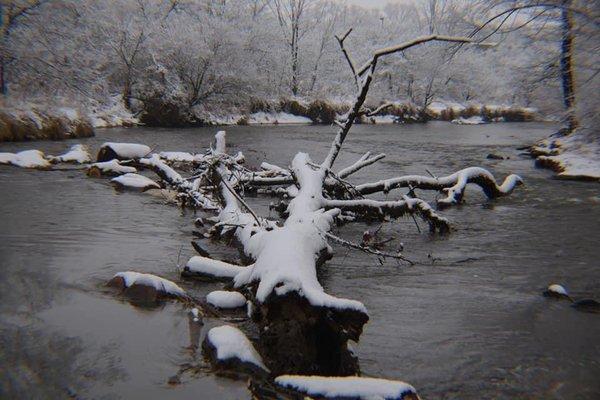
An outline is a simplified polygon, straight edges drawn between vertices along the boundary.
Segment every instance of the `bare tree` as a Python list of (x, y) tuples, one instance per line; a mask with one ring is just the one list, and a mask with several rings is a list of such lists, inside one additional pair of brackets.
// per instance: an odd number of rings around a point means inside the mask
[(303, 25), (304, 16), (312, 0), (273, 0), (270, 4), (277, 17), (278, 21), (283, 33), (286, 42), (289, 48), (290, 54), (291, 71), (290, 88), (294, 96), (299, 93), (299, 61), (300, 41), (307, 31)]
[(8, 42), (12, 31), (21, 20), (25, 18), (32, 12), (43, 4), (50, 0), (27, 0), (23, 1), (15, 0), (8, 0), (0, 2), (0, 17), (1, 21), (0, 38), (0, 93), (5, 97), (8, 92), (6, 77), (6, 70), (9, 59)]

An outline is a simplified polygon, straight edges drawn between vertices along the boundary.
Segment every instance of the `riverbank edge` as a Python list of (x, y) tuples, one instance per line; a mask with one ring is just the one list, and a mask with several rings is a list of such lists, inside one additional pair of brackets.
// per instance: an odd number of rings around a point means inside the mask
[[(115, 97), (108, 105), (93, 107), (89, 110), (69, 107), (51, 107), (27, 103), (5, 108), (0, 113), (0, 142), (43, 140), (57, 140), (94, 136), (94, 128), (125, 127), (137, 126), (181, 128), (188, 127), (247, 125), (312, 124), (332, 125), (337, 117), (348, 112), (350, 103), (319, 100), (307, 101), (296, 99), (282, 99), (274, 101), (256, 100), (241, 109), (231, 109), (222, 114), (203, 110), (192, 112), (173, 112), (173, 104), (160, 105), (134, 113), (126, 109)], [(464, 105), (454, 102), (434, 102), (424, 110), (409, 102), (396, 101), (390, 103), (374, 115), (362, 116), (358, 124), (423, 123), (431, 120), (445, 121), (468, 125), (495, 122), (526, 122), (544, 120), (535, 109), (525, 107), (470, 104)], [(373, 110), (381, 105), (373, 104), (368, 107)]]

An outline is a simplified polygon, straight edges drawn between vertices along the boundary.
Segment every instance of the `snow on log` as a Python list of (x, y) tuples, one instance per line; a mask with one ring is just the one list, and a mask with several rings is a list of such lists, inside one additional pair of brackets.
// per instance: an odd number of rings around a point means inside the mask
[(9, 164), (13, 163), (12, 162), (15, 158), (16, 157), (14, 153), (3, 152), (1, 153), (0, 154), (0, 164), (5, 164), (3, 165)]
[(199, 187), (192, 182), (186, 180), (176, 171), (165, 163), (158, 154), (153, 154), (147, 158), (141, 158), (139, 161), (140, 164), (149, 168), (153, 171), (169, 184), (175, 188), (179, 193), (184, 195), (187, 200), (189, 200), (194, 208), (199, 208), (207, 210), (214, 210), (219, 208), (211, 199), (200, 192)]
[(75, 163), (82, 164), (91, 162), (91, 156), (88, 150), (85, 146), (80, 144), (76, 144), (71, 147), (69, 151), (65, 153), (54, 158), (56, 161), (70, 163)]
[(187, 162), (192, 163), (196, 161), (196, 157), (190, 153), (184, 152), (164, 151), (166, 152), (160, 152), (159, 155), (161, 158), (171, 162)]
[(427, 202), (417, 198), (409, 198), (405, 196), (404, 200), (392, 201), (380, 201), (369, 199), (345, 200), (325, 200), (325, 206), (328, 208), (336, 208), (345, 211), (352, 211), (364, 217), (370, 215), (376, 218), (387, 216), (397, 218), (409, 214), (415, 213), (428, 223), (432, 232), (438, 231), (442, 233), (448, 232), (450, 228), (450, 224), (448, 220), (438, 215)]
[(343, 179), (353, 174), (361, 169), (374, 163), (386, 157), (386, 155), (382, 153), (372, 157), (370, 152), (365, 153), (359, 160), (352, 165), (341, 170), (337, 174), (338, 177)]
[(198, 277), (231, 280), (239, 273), (249, 267), (243, 267), (212, 259), (200, 256), (192, 256), (181, 273), (182, 277)]
[(355, 186), (357, 190), (364, 195), (380, 192), (386, 193), (397, 188), (410, 188), (428, 190), (437, 190), (445, 193), (446, 197), (438, 200), (437, 205), (443, 207), (458, 203), (462, 200), (466, 185), (471, 183), (480, 186), (488, 198), (494, 198), (504, 196), (510, 194), (515, 188), (523, 183), (522, 179), (517, 175), (512, 174), (506, 177), (501, 185), (498, 185), (493, 175), (485, 169), (478, 167), (469, 167), (447, 176), (443, 177), (432, 177), (413, 175), (404, 176)]
[(136, 190), (145, 191), (151, 189), (160, 189), (160, 185), (152, 180), (144, 176), (134, 173), (127, 173), (118, 177), (111, 179), (111, 182), (115, 183), (119, 188), (124, 189), (132, 189)]
[(359, 301), (335, 297), (325, 293), (317, 278), (316, 267), (331, 255), (332, 251), (322, 233), (329, 231), (335, 217), (341, 212), (337, 209), (324, 211), (322, 189), (326, 171), (322, 168), (314, 168), (307, 154), (298, 152), (292, 163), (292, 171), (300, 187), (297, 195), (288, 206), (289, 215), (282, 227), (256, 220), (250, 213), (242, 212), (238, 198), (232, 194), (224, 182), (233, 178), (225, 171), (220, 171), (222, 181), (221, 190), (225, 206), (218, 219), (234, 226), (236, 236), (246, 255), (255, 260), (254, 265), (247, 267), (234, 277), (234, 287), (248, 287), (254, 294), (253, 317), (261, 328), (260, 341), (262, 351), (275, 372), (312, 373), (325, 373), (347, 375), (356, 373), (358, 369), (356, 361), (347, 350), (347, 339), (358, 340), (368, 317), (365, 306)]
[(226, 132), (224, 131), (218, 131), (216, 135), (215, 136), (215, 141), (216, 139), (214, 151), (216, 153), (225, 154), (226, 152)]
[(353, 377), (336, 377), (314, 376), (288, 375), (283, 375), (275, 378), (275, 383), (284, 388), (295, 390), (309, 396), (315, 396), (326, 399), (365, 399), (404, 400), (417, 400), (419, 398), (414, 387), (404, 382), (375, 378)]
[(124, 160), (141, 158), (146, 156), (151, 152), (151, 148), (146, 145), (133, 143), (124, 143), (106, 142), (101, 147), (97, 156), (97, 161), (102, 162), (109, 161), (113, 159)]
[(38, 150), (25, 150), (15, 154), (7, 153), (3, 153), (2, 159), (2, 163), (10, 162), (12, 165), (23, 168), (40, 169), (49, 169), (51, 166), (50, 162), (45, 158), (44, 153)]
[(206, 301), (210, 304), (214, 306), (219, 308), (226, 309), (237, 308), (246, 306), (246, 299), (241, 293), (234, 291), (228, 291), (218, 290), (209, 293), (206, 297)]
[(166, 279), (150, 274), (128, 271), (117, 273), (107, 284), (108, 286), (123, 290), (124, 294), (135, 302), (146, 303), (154, 303), (165, 298), (173, 298), (185, 300), (190, 298), (183, 289), (176, 284)]
[(214, 365), (219, 368), (234, 370), (240, 370), (246, 372), (264, 374), (269, 372), (260, 355), (256, 350), (248, 338), (238, 329), (232, 326), (226, 325), (210, 329), (203, 343), (203, 348)]
[(100, 162), (89, 165), (87, 169), (87, 175), (92, 176), (99, 177), (103, 175), (113, 176), (122, 174), (131, 173), (136, 173), (137, 169), (134, 167), (122, 165), (118, 160), (114, 159), (109, 161), (104, 162)]

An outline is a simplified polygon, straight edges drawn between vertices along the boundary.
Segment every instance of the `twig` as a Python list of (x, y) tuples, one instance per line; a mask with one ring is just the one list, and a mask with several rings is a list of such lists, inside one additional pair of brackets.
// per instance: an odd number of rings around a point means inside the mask
[(379, 250), (368, 247), (355, 243), (349, 241), (334, 235), (328, 232), (323, 232), (326, 237), (339, 244), (350, 248), (362, 251), (368, 254), (371, 254), (379, 257), (396, 259), (404, 261), (412, 265), (416, 264), (414, 261), (410, 260), (403, 256), (399, 253), (396, 254), (387, 252), (383, 252)]

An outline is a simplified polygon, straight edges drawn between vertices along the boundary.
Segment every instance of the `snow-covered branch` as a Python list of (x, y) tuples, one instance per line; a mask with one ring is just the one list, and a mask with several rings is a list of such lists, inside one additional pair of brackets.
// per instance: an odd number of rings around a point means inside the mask
[(364, 195), (380, 192), (386, 193), (397, 188), (406, 188), (428, 190), (435, 190), (444, 192), (447, 197), (437, 200), (438, 206), (447, 206), (459, 203), (462, 199), (466, 185), (471, 183), (480, 186), (488, 198), (495, 198), (507, 195), (511, 193), (513, 189), (523, 183), (522, 179), (517, 175), (510, 175), (506, 177), (501, 185), (498, 185), (493, 175), (485, 169), (478, 167), (469, 167), (447, 176), (443, 177), (432, 177), (413, 175), (404, 176), (355, 186), (357, 190)]

